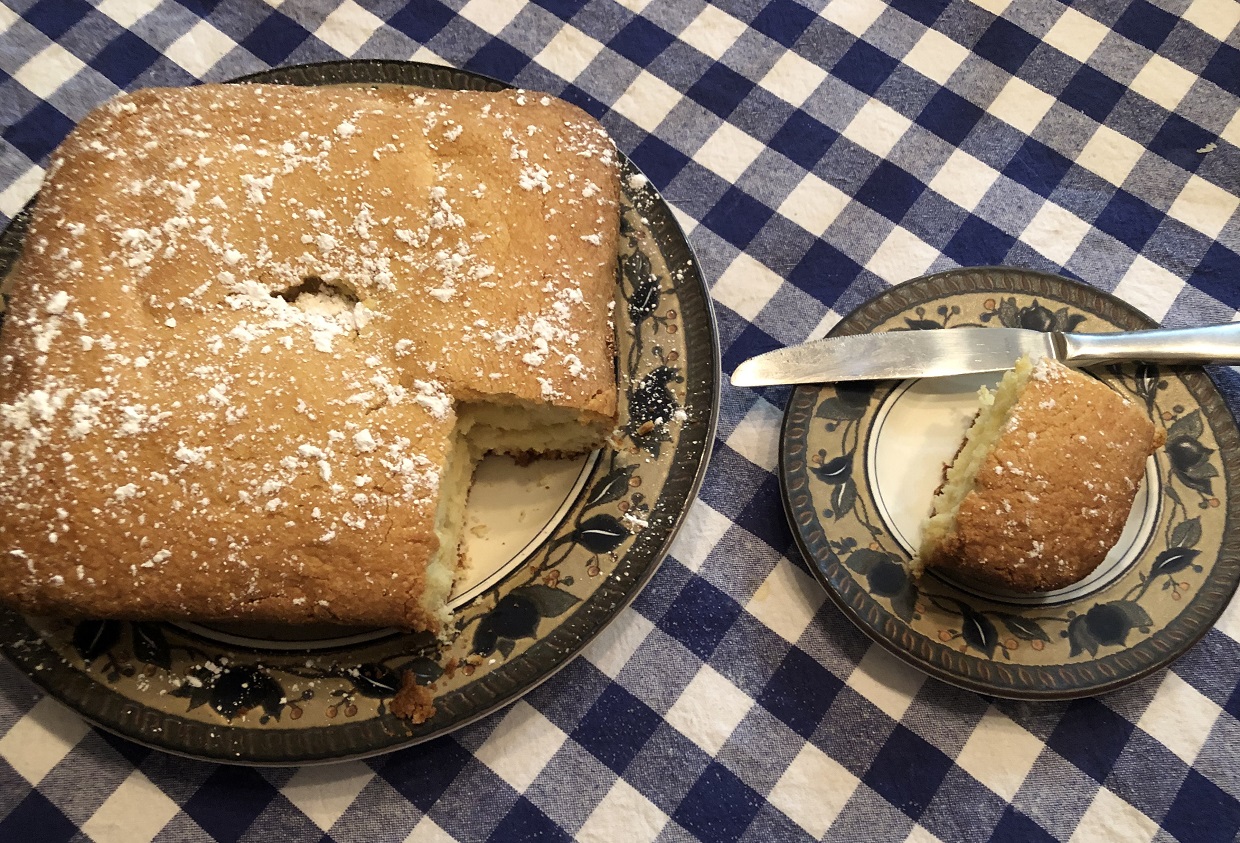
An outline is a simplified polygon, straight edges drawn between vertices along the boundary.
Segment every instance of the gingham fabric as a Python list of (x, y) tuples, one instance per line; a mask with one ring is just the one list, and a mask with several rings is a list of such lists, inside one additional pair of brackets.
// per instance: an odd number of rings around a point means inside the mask
[[(716, 303), (725, 372), (752, 354), (821, 335), (861, 301), (903, 279), (958, 265), (1010, 264), (1063, 273), (1117, 294), (1168, 326), (1234, 320), (1240, 307), (1240, 4), (1232, 0), (1095, 0), (1070, 6), (1051, 0), (724, 0), (713, 6), (694, 0), (415, 0), (411, 2), (174, 0), (10, 0), (0, 11), (0, 219), (7, 221), (37, 190), (50, 150), (88, 110), (123, 89), (224, 79), (278, 65), (358, 56), (443, 62), (565, 97), (598, 117), (672, 205), (697, 251)], [(1240, 613), (1236, 607), (1174, 667), (1117, 693), (1061, 705), (990, 700), (923, 677), (873, 645), (830, 604), (797, 555), (781, 511), (775, 468), (779, 421), (787, 390), (738, 390), (725, 385), (712, 467), (674, 550), (638, 601), (567, 669), (508, 709), (432, 743), (369, 761), (298, 769), (245, 769), (185, 761), (97, 732), (0, 661), (0, 840), (669, 841), (753, 840), (1234, 841), (1240, 828)]]

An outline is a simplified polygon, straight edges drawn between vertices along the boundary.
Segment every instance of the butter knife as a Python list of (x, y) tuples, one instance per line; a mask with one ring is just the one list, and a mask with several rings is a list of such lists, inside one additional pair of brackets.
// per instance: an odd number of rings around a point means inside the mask
[(1215, 363), (1240, 364), (1240, 322), (1200, 327), (1092, 334), (1039, 331), (1009, 328), (962, 328), (902, 331), (825, 338), (755, 356), (739, 365), (730, 377), (733, 386), (756, 386), (866, 380), (936, 377), (1010, 369), (1020, 356), (1049, 357), (1073, 367), (1135, 361), (1189, 364)]

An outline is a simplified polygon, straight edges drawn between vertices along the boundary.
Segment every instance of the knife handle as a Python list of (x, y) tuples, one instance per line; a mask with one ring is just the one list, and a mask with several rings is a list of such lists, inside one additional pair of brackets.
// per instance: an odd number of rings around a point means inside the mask
[(1063, 344), (1061, 351), (1063, 360), (1080, 366), (1129, 361), (1140, 361), (1178, 363), (1214, 363), (1240, 364), (1240, 322), (1199, 327), (1093, 334), (1065, 333), (1058, 335)]

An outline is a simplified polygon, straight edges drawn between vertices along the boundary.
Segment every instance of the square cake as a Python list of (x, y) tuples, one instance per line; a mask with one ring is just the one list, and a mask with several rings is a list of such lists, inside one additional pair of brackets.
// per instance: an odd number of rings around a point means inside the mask
[(615, 428), (617, 408), (612, 320), (619, 220), (618, 158), (596, 121), (567, 103), (531, 92), (454, 92), (404, 88), (207, 85), (184, 89), (148, 89), (119, 97), (90, 114), (54, 154), (9, 285), (10, 296), (0, 346), (0, 600), (23, 611), (72, 617), (346, 623), (440, 630), (458, 561), (458, 537), (473, 464), (484, 451), (574, 453), (596, 448)]

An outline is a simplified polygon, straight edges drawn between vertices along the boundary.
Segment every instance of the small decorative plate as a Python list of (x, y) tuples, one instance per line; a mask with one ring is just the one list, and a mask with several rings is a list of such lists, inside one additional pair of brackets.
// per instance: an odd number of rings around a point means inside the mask
[[(627, 605), (656, 571), (703, 477), (717, 413), (719, 354), (709, 297), (689, 246), (665, 202), (623, 155), (622, 216), (616, 316), (622, 429), (613, 447), (576, 460), (539, 460), (522, 467), (500, 457), (483, 460), (471, 490), (463, 547), (470, 564), (453, 597), (458, 635), (447, 645), (427, 634), (381, 629), (101, 621), (69, 622), (0, 611), (0, 649), (52, 695), (100, 726), (148, 746), (205, 759), (250, 764), (296, 764), (361, 757), (397, 749), (444, 734), (516, 700), (565, 665)], [(355, 61), (281, 68), (236, 81), (307, 85), (408, 85), (446, 89), (503, 90), (507, 85), (477, 74), (412, 62)], [(23, 211), (0, 237), (0, 279), (19, 253), (29, 213)], [(422, 723), (396, 716), (394, 709), (433, 698), (433, 713)]]
[[(1167, 445), (1148, 460), (1145, 479), (1121, 539), (1100, 567), (1084, 581), (1059, 591), (1030, 595), (1006, 593), (930, 570), (915, 582), (906, 572), (933, 494), (976, 412), (978, 386), (996, 384), (1002, 374), (802, 387), (793, 390), (784, 419), (781, 447), (781, 485), (793, 532), (806, 559), (832, 599), (866, 633), (902, 659), (940, 679), (987, 695), (1028, 699), (1065, 699), (1103, 693), (1163, 668), (1204, 635), (1225, 608), (1240, 580), (1240, 432), (1209, 377), (1199, 368), (1139, 364), (1092, 369), (1092, 373), (1131, 397), (1167, 432)], [(880, 295), (838, 324), (833, 335), (978, 326), (1097, 332), (1157, 327), (1135, 309), (1108, 295), (1061, 277), (1014, 269), (959, 269), (911, 281)]]

